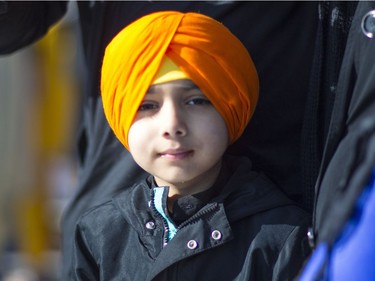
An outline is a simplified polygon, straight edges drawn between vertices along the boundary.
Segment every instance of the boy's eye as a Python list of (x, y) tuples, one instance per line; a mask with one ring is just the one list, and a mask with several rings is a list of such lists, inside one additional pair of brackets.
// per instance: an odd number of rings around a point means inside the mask
[(139, 106), (138, 111), (143, 111), (152, 110), (157, 108), (157, 105), (153, 103), (143, 103)]
[(187, 102), (188, 105), (211, 105), (211, 103), (207, 98), (201, 97), (196, 97), (198, 98), (193, 98), (188, 101)]

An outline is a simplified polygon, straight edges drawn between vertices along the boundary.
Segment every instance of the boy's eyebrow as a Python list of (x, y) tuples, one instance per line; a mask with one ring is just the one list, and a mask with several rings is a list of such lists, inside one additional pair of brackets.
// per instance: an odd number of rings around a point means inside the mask
[(177, 87), (187, 91), (194, 90), (200, 90), (200, 88), (194, 83), (190, 80), (186, 81), (185, 83), (185, 81), (176, 85)]
[(188, 85), (184, 85), (185, 87), (186, 88), (190, 90), (196, 89), (200, 90), (200, 89), (195, 83), (190, 80), (190, 81), (186, 83)]
[(147, 90), (146, 94), (151, 94), (155, 93), (155, 88), (152, 84)]
[[(195, 83), (190, 80), (184, 80), (183, 82), (176, 84), (176, 88), (177, 87), (184, 90), (188, 91), (193, 90), (200, 90), (200, 89)], [(157, 84), (155, 85), (151, 85), (148, 89), (146, 93), (147, 94), (152, 94), (156, 92), (156, 86), (158, 86)]]

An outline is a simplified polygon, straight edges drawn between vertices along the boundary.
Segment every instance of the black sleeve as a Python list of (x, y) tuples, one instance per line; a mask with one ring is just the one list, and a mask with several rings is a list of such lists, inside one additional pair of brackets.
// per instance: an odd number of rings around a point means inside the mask
[(311, 252), (306, 235), (308, 226), (310, 223), (310, 218), (305, 218), (303, 224), (302, 222), (300, 226), (296, 226), (291, 232), (286, 240), (282, 249), (273, 268), (273, 281), (280, 281), (293, 280), (298, 281), (294, 278), (296, 278)]
[(76, 227), (75, 234), (74, 244), (73, 249), (73, 262), (72, 260), (73, 265), (72, 276), (70, 276), (70, 280), (83, 281), (91, 281), (100, 280), (99, 269), (91, 252), (88, 246), (90, 243), (85, 236), (84, 231), (85, 233), (85, 227), (81, 227), (78, 222)]
[(0, 55), (4, 54), (8, 54), (13, 52), (34, 42), (43, 36), (48, 31), (49, 27), (62, 18), (67, 9), (67, 1), (0, 1)]

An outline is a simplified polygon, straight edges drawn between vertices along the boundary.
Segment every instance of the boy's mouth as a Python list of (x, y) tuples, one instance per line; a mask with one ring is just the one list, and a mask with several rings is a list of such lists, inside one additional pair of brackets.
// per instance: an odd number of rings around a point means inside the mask
[(194, 152), (193, 150), (177, 149), (169, 149), (158, 154), (161, 158), (165, 158), (173, 160), (179, 160), (187, 158), (192, 156)]

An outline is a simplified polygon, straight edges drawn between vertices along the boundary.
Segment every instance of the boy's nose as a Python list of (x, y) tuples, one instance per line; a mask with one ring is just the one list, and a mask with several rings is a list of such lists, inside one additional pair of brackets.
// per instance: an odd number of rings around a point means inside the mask
[(172, 104), (164, 104), (162, 110), (162, 117), (160, 121), (161, 123), (160, 125), (162, 129), (162, 135), (165, 137), (173, 137), (171, 138), (178, 137), (182, 137), (186, 135), (187, 134), (187, 130), (186, 121), (183, 112), (176, 105)]

